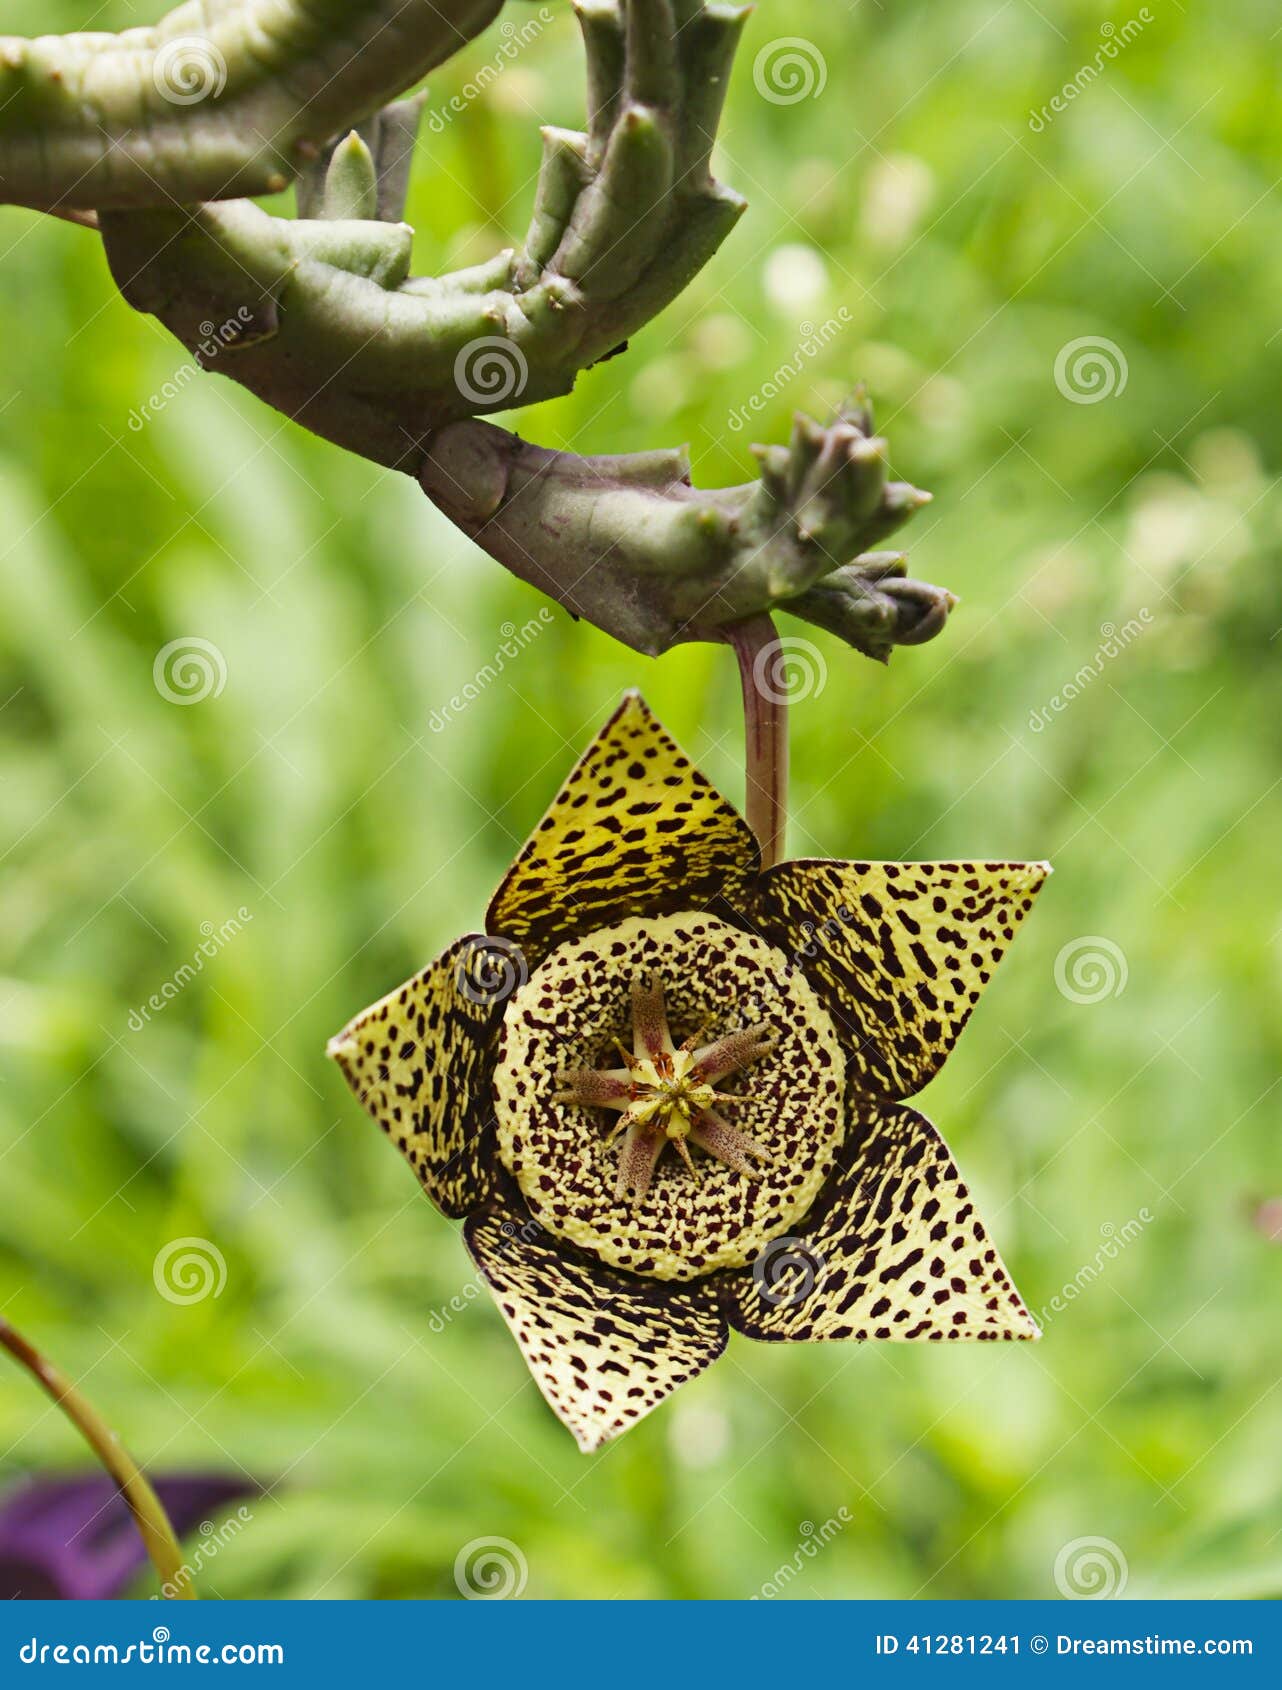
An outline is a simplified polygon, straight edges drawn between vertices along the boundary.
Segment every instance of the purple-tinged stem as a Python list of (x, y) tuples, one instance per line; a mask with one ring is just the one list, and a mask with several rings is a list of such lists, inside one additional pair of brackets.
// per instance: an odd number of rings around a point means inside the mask
[(786, 845), (788, 764), (788, 733), (786, 692), (773, 684), (780, 641), (771, 616), (764, 612), (725, 626), (723, 634), (738, 658), (744, 703), (746, 751), (746, 817), (760, 843), (763, 869), (781, 861)]

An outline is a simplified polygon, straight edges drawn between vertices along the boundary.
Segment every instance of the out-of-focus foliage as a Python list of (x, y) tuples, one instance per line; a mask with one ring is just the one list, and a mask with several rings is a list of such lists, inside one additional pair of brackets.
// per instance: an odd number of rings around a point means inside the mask
[[(412, 485), (312, 441), (215, 376), (196, 377), (161, 332), (114, 297), (92, 234), (13, 210), (0, 211), (0, 572), (0, 1047), (0, 1306), (76, 1374), (140, 1455), (159, 1468), (227, 1466), (278, 1484), (204, 1571), (209, 1595), (452, 1596), (458, 1548), (496, 1534), (520, 1546), (534, 1596), (751, 1596), (789, 1565), (788, 1595), (1048, 1595), (1064, 1544), (1103, 1536), (1128, 1560), (1131, 1593), (1282, 1594), (1282, 1408), (1277, 1351), (1282, 1251), (1250, 1217), (1282, 1184), (1277, 843), (1282, 820), (1279, 337), (1275, 10), (1258, 0), (1192, 8), (1160, 1), (1094, 77), (1078, 75), (1134, 15), (1079, 1), (765, 1), (748, 26), (719, 171), (752, 200), (748, 219), (682, 301), (567, 399), (522, 417), (533, 438), (599, 452), (690, 441), (701, 481), (741, 480), (752, 438), (783, 439), (794, 406), (824, 409), (866, 377), (900, 471), (937, 495), (910, 535), (916, 569), (963, 598), (946, 636), (880, 670), (819, 636), (827, 683), (795, 707), (794, 852), (842, 856), (1050, 856), (1058, 873), (926, 1106), (953, 1143), (1028, 1302), (1050, 1312), (1041, 1346), (771, 1349), (746, 1343), (615, 1447), (586, 1462), (545, 1408), (460, 1247), (322, 1058), (325, 1037), (468, 925), (576, 753), (632, 683), (731, 795), (741, 791), (738, 686), (726, 652), (689, 648), (651, 666), (542, 607), (439, 519)], [(494, 30), (434, 80), (411, 204), (421, 269), (476, 259), (524, 227), (543, 122), (576, 123), (582, 84), (572, 20), (551, 0), (548, 26), (518, 53)], [(0, 1377), (1, 1470), (13, 1476), (76, 1458), (70, 1432), (17, 1373)], [(156, 1289), (156, 1258), (188, 1237), (215, 1245), (227, 1267), (220, 1295), (175, 1303)], [(1113, 397), (1078, 404), (1056, 386), (1060, 350), (1085, 336), (1113, 343)], [(222, 689), (184, 707), (153, 684), (157, 653), (194, 635)], [(823, 91), (783, 104), (762, 94), (780, 35), (811, 43)], [(6, 28), (75, 27), (83, 7), (32, 2), (6, 8)], [(1076, 77), (1063, 112), (1028, 121)], [(119, 0), (94, 27), (139, 21)]]

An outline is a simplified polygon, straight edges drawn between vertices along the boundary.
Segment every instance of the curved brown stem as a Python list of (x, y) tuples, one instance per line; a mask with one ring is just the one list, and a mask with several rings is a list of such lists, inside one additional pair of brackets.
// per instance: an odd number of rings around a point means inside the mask
[(722, 637), (733, 647), (739, 664), (745, 715), (746, 762), (746, 817), (760, 843), (763, 869), (781, 861), (786, 846), (788, 765), (787, 697), (784, 689), (774, 683), (778, 676), (776, 659), (780, 653), (779, 638), (771, 615), (762, 613), (725, 626)]
[(171, 1523), (155, 1491), (113, 1431), (62, 1371), (49, 1361), (0, 1316), (0, 1344), (30, 1374), (74, 1424), (117, 1485), (130, 1510), (167, 1597), (195, 1600), (196, 1592)]

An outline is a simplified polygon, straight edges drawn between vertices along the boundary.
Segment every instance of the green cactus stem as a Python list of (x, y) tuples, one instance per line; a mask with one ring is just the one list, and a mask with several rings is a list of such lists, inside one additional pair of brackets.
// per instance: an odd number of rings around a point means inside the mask
[(781, 606), (833, 632), (867, 655), (884, 660), (895, 645), (921, 643), (941, 630), (955, 601), (945, 590), (901, 579), (903, 564), (869, 550), (929, 500), (929, 494), (887, 478), (885, 442), (871, 433), (871, 417), (862, 409), (846, 411), (828, 428), (798, 415), (790, 447), (755, 448), (764, 473), (756, 483), (713, 491), (694, 488), (685, 450), (620, 457), (584, 457), (534, 446), (490, 424), (474, 421), (450, 425), (429, 441), (419, 480), (433, 502), (502, 565), (629, 646), (652, 656), (686, 641), (722, 638), (728, 625)]
[(591, 115), (586, 133), (548, 130), (532, 222), (525, 244), (474, 269), (438, 277), (409, 276), (410, 229), (378, 219), (398, 208), (381, 151), (391, 119), (332, 148), (324, 173), (308, 173), (300, 202), (310, 218), (280, 219), (243, 200), (182, 210), (102, 211), (99, 222), (111, 271), (131, 305), (156, 315), (194, 354), (207, 322), (251, 318), (259, 328), (220, 356), (216, 368), (317, 433), (384, 465), (416, 470), (425, 438), (448, 423), (568, 393), (581, 370), (609, 355), (680, 293), (733, 227), (746, 203), (708, 173), (711, 147), (746, 10), (698, 0), (581, 0), (578, 10), (588, 60)]
[(274, 192), (284, 188), (320, 147), (405, 90), (494, 21), (503, 0), (187, 0), (152, 28), (28, 38), (0, 36), (0, 200), (44, 209), (163, 206)]
[[(543, 450), (477, 418), (570, 392), (580, 371), (613, 354), (684, 289), (737, 223), (745, 202), (711, 175), (711, 153), (747, 8), (705, 0), (575, 0), (587, 63), (587, 122), (582, 132), (547, 127), (531, 222), (523, 244), (470, 269), (428, 278), (411, 275), (413, 230), (400, 220), (422, 96), (381, 105), (495, 16), (502, 0), (192, 0), (151, 31), (0, 44), (0, 169), (8, 195), (68, 213), (67, 195), (94, 206), (108, 264), (126, 300), (159, 319), (195, 356), (304, 426), (374, 462), (416, 475), (428, 496), (501, 564), (636, 650), (654, 655), (686, 640), (715, 640), (782, 605), (876, 659), (939, 633), (955, 601), (945, 590), (907, 578), (903, 557), (877, 549), (929, 496), (888, 476), (886, 445), (859, 399), (827, 426), (798, 415), (789, 446), (757, 446), (758, 481), (712, 492), (694, 488), (684, 451), (600, 458)], [(141, 87), (181, 45), (219, 49), (226, 83), (189, 102)], [(297, 218), (276, 217), (239, 195), (277, 186), (297, 175)], [(210, 353), (209, 322), (228, 325)]]

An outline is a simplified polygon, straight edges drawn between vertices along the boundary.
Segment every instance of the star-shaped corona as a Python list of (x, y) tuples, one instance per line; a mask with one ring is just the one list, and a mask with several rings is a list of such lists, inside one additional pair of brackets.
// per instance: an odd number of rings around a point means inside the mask
[(656, 1162), (670, 1143), (696, 1183), (701, 1177), (691, 1154), (691, 1144), (747, 1178), (754, 1177), (754, 1163), (770, 1161), (769, 1152), (756, 1140), (727, 1121), (717, 1105), (740, 1106), (753, 1100), (743, 1094), (719, 1092), (716, 1085), (750, 1066), (772, 1048), (768, 1026), (763, 1023), (703, 1044), (695, 1035), (676, 1047), (670, 1031), (662, 982), (655, 976), (648, 982), (634, 980), (631, 990), (632, 1050), (619, 1043), (623, 1068), (583, 1069), (569, 1075), (561, 1100), (582, 1106), (620, 1112), (606, 1143), (623, 1136), (615, 1195), (637, 1203), (648, 1193)]
[(485, 933), (469, 936), (349, 1024), (329, 1047), (359, 1099), (408, 1160), (437, 1207), (464, 1222), (466, 1243), (548, 1403), (587, 1451), (622, 1433), (720, 1355), (731, 1329), (762, 1341), (1018, 1339), (1039, 1336), (938, 1132), (907, 1101), (939, 1071), (1045, 878), (1047, 865), (992, 860), (914, 864), (802, 860), (763, 870), (748, 826), (682, 754), (637, 695), (629, 695), (578, 764), (490, 902)]

